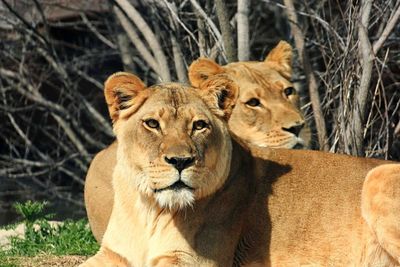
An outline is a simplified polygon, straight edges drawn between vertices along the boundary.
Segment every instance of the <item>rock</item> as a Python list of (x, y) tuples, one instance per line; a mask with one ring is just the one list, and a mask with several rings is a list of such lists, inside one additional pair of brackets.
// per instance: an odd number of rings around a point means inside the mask
[(10, 243), (10, 237), (15, 236), (17, 236), (21, 238), (25, 238), (24, 237), (26, 226), (24, 223), (20, 223), (22, 224), (18, 224), (14, 229), (0, 229), (0, 248), (5, 250), (9, 249)]
[[(10, 237), (14, 237), (14, 236), (22, 238), (24, 238), (26, 229), (26, 227), (25, 223), (19, 223), (15, 228), (11, 229), (0, 229), (0, 248), (1, 250), (5, 250), (10, 249)], [(48, 222), (52, 228), (58, 228), (58, 226), (63, 224), (63, 222), (57, 221), (48, 221)], [(40, 225), (38, 224), (34, 224), (33, 227), (35, 231), (39, 231), (40, 229)]]

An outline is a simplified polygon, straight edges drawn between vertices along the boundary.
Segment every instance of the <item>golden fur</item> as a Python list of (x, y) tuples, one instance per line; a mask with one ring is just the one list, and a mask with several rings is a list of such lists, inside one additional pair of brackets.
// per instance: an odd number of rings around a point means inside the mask
[[(251, 148), (250, 152), (242, 148), (236, 141), (229, 138), (224, 122), (229, 115), (235, 88), (229, 81), (221, 76), (203, 85), (200, 92), (174, 84), (160, 85), (154, 90), (143, 89), (146, 100), (138, 107), (135, 98), (129, 100), (136, 109), (132, 111), (129, 107), (119, 112), (118, 116), (113, 116), (114, 107), (126, 107), (125, 103), (117, 100), (118, 106), (108, 101), (118, 141), (95, 157), (89, 172), (85, 192), (87, 208), (103, 212), (102, 217), (89, 213), (90, 225), (108, 225), (99, 253), (81, 266), (357, 266), (392, 267), (400, 265), (400, 191), (399, 164), (387, 164), (368, 172), (372, 168), (389, 162), (378, 160), (352, 157), (315, 151)], [(158, 199), (150, 188), (170, 185), (178, 178), (168, 165), (162, 164), (164, 149), (172, 151), (173, 155), (186, 156), (191, 142), (196, 142), (195, 154), (209, 163), (192, 166), (198, 170), (182, 176), (188, 184), (206, 188), (192, 198), (187, 198), (179, 188), (163, 200)], [(213, 123), (212, 132), (220, 132), (211, 139), (212, 134), (199, 141), (188, 137), (191, 119), (205, 114)], [(166, 133), (150, 139), (141, 119), (165, 113)], [(153, 172), (148, 169), (151, 176), (139, 173), (147, 168), (136, 169), (136, 165), (154, 164), (159, 168)], [(177, 120), (168, 120), (168, 110), (173, 110), (181, 102), (181, 108), (176, 111)], [(195, 176), (207, 167), (211, 166), (209, 175)], [(217, 96), (228, 96), (228, 102), (218, 102)], [(110, 199), (110, 187), (115, 189), (115, 200)], [(180, 97), (174, 97), (171, 91), (178, 90)], [(126, 88), (123, 84), (115, 83), (115, 88)], [(207, 146), (208, 153), (202, 149), (207, 142), (213, 142)], [(91, 173), (93, 166), (103, 171)], [(160, 140), (165, 140), (167, 148), (159, 144)], [(228, 92), (222, 94), (216, 93), (223, 88)], [(115, 168), (111, 186), (111, 172)], [(126, 94), (119, 94), (123, 99), (127, 99)], [(97, 232), (97, 238), (101, 238), (102, 232)], [(106, 94), (110, 91), (106, 82)], [(192, 104), (182, 105), (186, 100)], [(180, 137), (170, 139), (168, 135)]]
[[(298, 137), (296, 130), (300, 130), (305, 121), (297, 107), (298, 103), (298, 96), (295, 90), (288, 96), (284, 94), (284, 90), (293, 86), (290, 82), (291, 74), (292, 47), (287, 43), (282, 41), (269, 53), (263, 62), (239, 62), (221, 66), (208, 59), (199, 59), (192, 64), (189, 69), (189, 77), (193, 85), (198, 87), (209, 77), (225, 75), (234, 80), (240, 87), (239, 96), (234, 108), (229, 123), (230, 130), (237, 136), (246, 143), (266, 147), (276, 147), (291, 148), (302, 144), (304, 137), (303, 133), (308, 132), (303, 129)], [(100, 241), (106, 227), (111, 209), (110, 204), (100, 208), (97, 204), (101, 200), (113, 203), (113, 193), (110, 187), (107, 187), (110, 183), (112, 169), (103, 168), (103, 162), (107, 162), (109, 166), (116, 166), (116, 143), (96, 154), (88, 172), (85, 185), (85, 201), (88, 215), (92, 230), (97, 240)], [(252, 107), (246, 104), (252, 97), (260, 100), (261, 106)], [(100, 188), (105, 188), (108, 194), (102, 194)], [(140, 80), (134, 81), (144, 87)], [(97, 218), (97, 220), (90, 219)]]
[(291, 148), (304, 145), (304, 141), (302, 137), (308, 141), (307, 132), (303, 130), (299, 136), (300, 131), (304, 124), (304, 119), (298, 108), (298, 95), (290, 82), (291, 76), (292, 47), (286, 41), (281, 41), (267, 56), (265, 60), (260, 62), (254, 61), (232, 63), (222, 66), (209, 59), (201, 58), (193, 62), (189, 68), (189, 78), (193, 86), (197, 87), (205, 80), (215, 75), (225, 74), (239, 86), (240, 90), (239, 97), (229, 122), (229, 129), (242, 140), (246, 143), (262, 147), (287, 148)]
[[(376, 249), (372, 249), (367, 251), (370, 255), (381, 254), (392, 255), (394, 262), (400, 263), (400, 164), (387, 164), (375, 168), (369, 172), (364, 182), (362, 193), (362, 215), (371, 230), (374, 237), (373, 242), (377, 244)], [(383, 262), (380, 266), (388, 266), (388, 264)]]
[[(182, 266), (216, 266), (225, 266), (232, 265), (233, 257), (239, 233), (231, 236), (232, 240), (213, 247), (204, 245), (213, 243), (214, 238), (224, 238), (223, 222), (241, 209), (238, 195), (235, 208), (219, 219), (213, 217), (214, 222), (201, 222), (208, 208), (222, 205), (209, 203), (216, 201), (215, 192), (221, 189), (227, 180), (230, 170), (232, 144), (225, 124), (230, 115), (237, 96), (237, 89), (233, 82), (222, 77), (211, 79), (201, 85), (200, 90), (173, 83), (154, 86), (146, 88), (136, 76), (126, 73), (116, 73), (105, 82), (105, 94), (118, 142), (116, 154), (117, 160), (112, 176), (112, 187), (114, 191), (114, 201), (112, 211), (99, 253), (81, 266), (107, 266), (119, 261), (119, 266), (163, 266), (176, 262)], [(232, 227), (240, 230), (240, 218)], [(229, 254), (218, 253), (222, 248), (230, 250)], [(246, 184), (245, 176), (239, 179)], [(227, 189), (227, 197), (232, 193)], [(198, 254), (202, 249), (204, 255)]]

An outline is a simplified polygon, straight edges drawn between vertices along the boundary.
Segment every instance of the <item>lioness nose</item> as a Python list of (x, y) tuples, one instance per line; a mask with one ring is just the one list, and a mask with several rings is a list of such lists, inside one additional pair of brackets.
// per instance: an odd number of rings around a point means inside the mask
[(298, 136), (301, 130), (304, 126), (304, 123), (288, 128), (281, 128), (284, 130), (294, 134), (294, 135)]
[(165, 157), (165, 161), (170, 164), (172, 165), (180, 172), (184, 169), (188, 167), (194, 163), (194, 157), (169, 157)]

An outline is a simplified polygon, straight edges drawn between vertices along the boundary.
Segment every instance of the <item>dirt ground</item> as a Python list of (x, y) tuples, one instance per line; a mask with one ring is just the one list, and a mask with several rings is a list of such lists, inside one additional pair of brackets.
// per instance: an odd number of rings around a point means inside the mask
[(28, 257), (17, 257), (9, 258), (4, 261), (0, 259), (0, 267), (40, 267), (76, 267), (88, 257), (84, 256), (64, 256), (42, 255), (44, 256)]

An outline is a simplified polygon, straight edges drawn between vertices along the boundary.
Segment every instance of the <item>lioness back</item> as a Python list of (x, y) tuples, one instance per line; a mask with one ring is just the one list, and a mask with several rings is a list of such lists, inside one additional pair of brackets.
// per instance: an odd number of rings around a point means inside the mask
[[(313, 151), (297, 151), (277, 150), (270, 153), (267, 158), (271, 161), (271, 166), (266, 168), (266, 175), (271, 183), (271, 195), (267, 198), (268, 216), (272, 228), (269, 244), (271, 266), (389, 266), (387, 265), (363, 265), (368, 262), (379, 262), (381, 258), (371, 260), (363, 253), (368, 246), (371, 235), (369, 228), (365, 224), (361, 216), (361, 194), (364, 178), (370, 169), (386, 162), (380, 160), (359, 158)], [(378, 247), (370, 247), (371, 251)], [(265, 159), (265, 151), (262, 155)]]
[(108, 147), (99, 152), (93, 159), (88, 170), (85, 182), (84, 194), (86, 211), (92, 232), (97, 241), (100, 243), (107, 226), (111, 214), (114, 192), (111, 181), (114, 168), (116, 164), (116, 160), (117, 140)]

